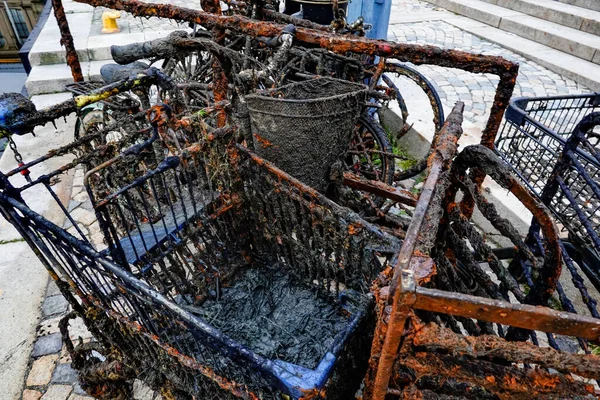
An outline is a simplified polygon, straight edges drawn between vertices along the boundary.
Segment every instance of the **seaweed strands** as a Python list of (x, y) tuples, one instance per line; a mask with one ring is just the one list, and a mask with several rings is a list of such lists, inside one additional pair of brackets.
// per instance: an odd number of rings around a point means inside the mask
[(346, 328), (350, 314), (344, 307), (320, 295), (313, 289), (298, 282), (279, 265), (266, 265), (248, 268), (238, 273), (231, 286), (220, 289), (220, 294), (214, 291), (201, 307), (183, 306), (189, 311), (203, 318), (223, 333), (246, 346), (265, 358), (278, 359), (314, 370), (325, 354), (334, 344), (337, 335)]

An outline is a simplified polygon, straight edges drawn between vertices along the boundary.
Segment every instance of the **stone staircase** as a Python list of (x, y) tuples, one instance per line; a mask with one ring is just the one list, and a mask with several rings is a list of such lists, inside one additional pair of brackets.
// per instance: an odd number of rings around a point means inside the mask
[[(151, 40), (167, 36), (170, 32), (180, 29), (187, 29), (188, 24), (153, 18), (141, 20), (134, 18), (129, 14), (123, 12), (118, 22), (121, 32), (112, 34), (101, 34), (101, 16), (104, 9), (97, 8), (70, 0), (63, 0), (63, 4), (85, 80), (100, 80), (100, 69), (103, 65), (113, 62), (110, 53), (110, 45), (123, 45)], [(51, 93), (63, 92), (66, 84), (73, 83), (70, 69), (66, 64), (65, 48), (60, 45), (60, 32), (54, 15), (50, 15), (30, 51), (29, 60), (32, 68), (25, 85), (29, 96)], [(170, 0), (169, 3), (194, 8), (199, 8), (199, 2), (192, 0)]]
[(460, 27), (488, 40), (499, 44), (536, 62), (553, 71), (566, 76), (596, 91), (600, 91), (600, 0), (426, 0), (428, 2), (486, 25), (477, 27), (470, 23)]

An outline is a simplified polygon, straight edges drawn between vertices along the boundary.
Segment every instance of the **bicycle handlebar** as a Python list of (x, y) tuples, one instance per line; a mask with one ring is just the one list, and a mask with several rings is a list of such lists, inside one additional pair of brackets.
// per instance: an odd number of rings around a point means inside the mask
[(111, 54), (114, 61), (119, 64), (128, 64), (143, 59), (160, 58), (168, 58), (173, 56), (178, 53), (178, 48), (174, 43), (179, 39), (188, 38), (187, 32), (182, 31), (175, 31), (165, 38), (161, 38), (145, 42), (133, 43), (126, 45), (114, 45), (110, 47)]

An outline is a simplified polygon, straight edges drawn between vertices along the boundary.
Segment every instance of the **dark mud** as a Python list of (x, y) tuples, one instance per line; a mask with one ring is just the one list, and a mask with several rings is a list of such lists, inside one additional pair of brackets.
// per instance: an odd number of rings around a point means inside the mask
[(289, 273), (277, 265), (265, 267), (253, 267), (240, 272), (232, 286), (221, 290), (220, 299), (208, 299), (202, 307), (203, 318), (221, 332), (238, 341), (262, 356), (271, 359), (278, 359), (308, 368), (315, 368), (321, 359), (332, 346), (336, 336), (346, 327), (350, 315), (341, 305), (332, 300), (318, 295), (315, 291), (291, 277)]

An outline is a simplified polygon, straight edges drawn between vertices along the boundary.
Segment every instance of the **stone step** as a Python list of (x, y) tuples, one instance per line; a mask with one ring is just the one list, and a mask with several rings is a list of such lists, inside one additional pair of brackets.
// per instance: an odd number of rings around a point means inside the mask
[(582, 59), (549, 47), (531, 40), (516, 36), (516, 35), (485, 24), (480, 23), (468, 18), (456, 16), (444, 20), (460, 29), (468, 32), (481, 38), (497, 44), (525, 57), (554, 72), (560, 74), (581, 84), (593, 91), (600, 91), (600, 65)]
[[(107, 34), (100, 33), (102, 26), (97, 21), (99, 12), (91, 6), (70, 0), (64, 0), (63, 3), (67, 19), (80, 62), (111, 59), (110, 45), (121, 45), (152, 40), (158, 38), (165, 37), (174, 30), (186, 29), (180, 25), (165, 23), (159, 26), (154, 22), (146, 30), (142, 31), (132, 26), (137, 20), (131, 16), (123, 14), (123, 18), (117, 21), (122, 32)], [(60, 43), (61, 35), (54, 15), (50, 15), (30, 51), (29, 56), (30, 65), (34, 66), (58, 64), (66, 63), (65, 49)]]
[(600, 1), (596, 0), (557, 0), (558, 2), (566, 4), (573, 5), (578, 7), (585, 8), (591, 10), (600, 11)]
[(531, 16), (596, 35), (600, 35), (600, 11), (595, 11), (568, 4), (555, 1), (541, 0), (483, 0), (485, 2), (523, 13)]
[(538, 18), (516, 11), (478, 0), (426, 0), (431, 3), (467, 17), (545, 45), (596, 64), (600, 64), (600, 38), (595, 35)]
[[(66, 85), (74, 82), (72, 77), (70, 68), (65, 64), (54, 64), (50, 65), (38, 65), (33, 67), (25, 84), (29, 96), (44, 94), (64, 92)], [(86, 81), (92, 80), (101, 81), (100, 70), (101, 66), (113, 61), (111, 60), (99, 60), (95, 61), (85, 61), (80, 63), (83, 75)]]

